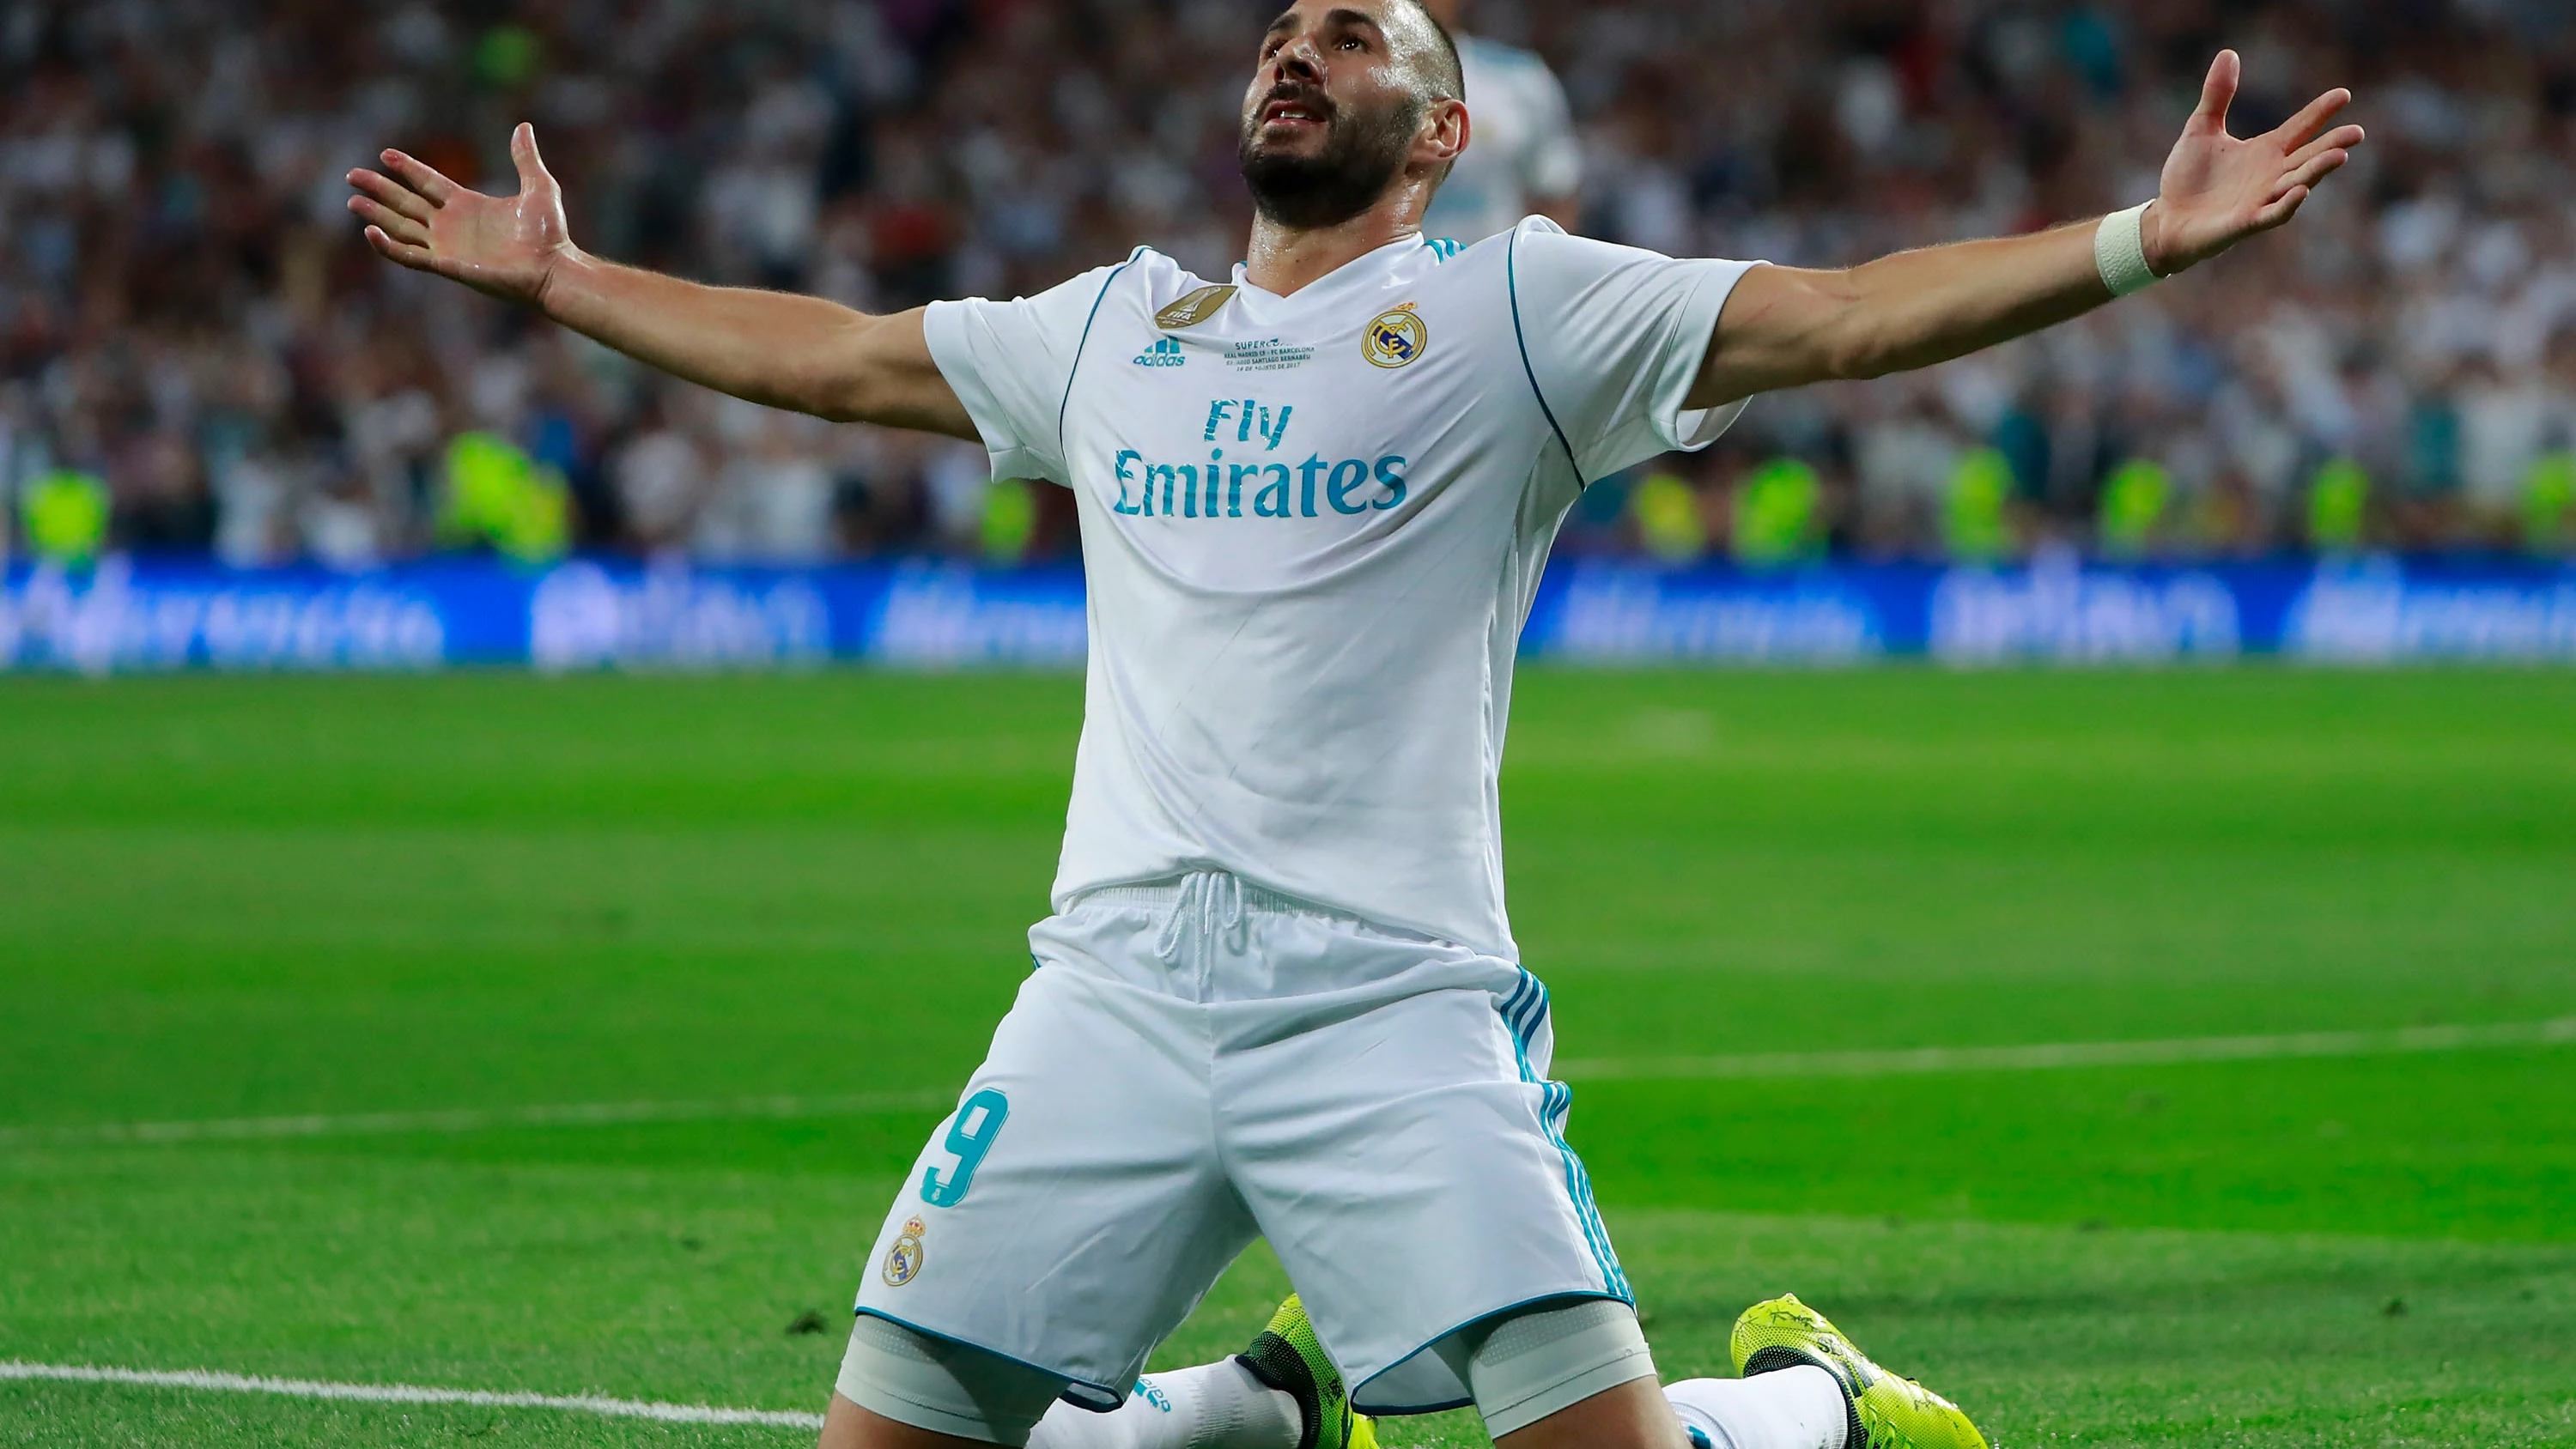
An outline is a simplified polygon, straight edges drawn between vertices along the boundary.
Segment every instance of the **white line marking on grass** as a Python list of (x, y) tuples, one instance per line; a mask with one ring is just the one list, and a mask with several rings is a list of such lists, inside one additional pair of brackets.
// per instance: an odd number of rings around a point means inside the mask
[(821, 1428), (823, 1415), (808, 1412), (687, 1405), (583, 1395), (569, 1396), (388, 1384), (363, 1384), (250, 1376), (207, 1370), (158, 1371), (81, 1365), (57, 1365), (0, 1360), (0, 1380), (42, 1380), (123, 1384), (188, 1390), (260, 1393), (301, 1398), (399, 1404), (448, 1404), (500, 1408), (541, 1408), (678, 1423), (770, 1426), (811, 1431)]
[(2576, 1042), (2576, 1016), (2543, 1021), (2160, 1040), (1732, 1055), (1570, 1059), (1555, 1063), (1555, 1075), (1572, 1080), (1866, 1076), (2013, 1071), (2421, 1053)]
[(953, 1090), (927, 1089), (829, 1096), (765, 1096), (702, 1100), (546, 1105), (512, 1108), (442, 1110), (0, 1128), (0, 1146), (166, 1143), (335, 1136), (473, 1132), (504, 1128), (878, 1115), (952, 1107), (957, 1097)]

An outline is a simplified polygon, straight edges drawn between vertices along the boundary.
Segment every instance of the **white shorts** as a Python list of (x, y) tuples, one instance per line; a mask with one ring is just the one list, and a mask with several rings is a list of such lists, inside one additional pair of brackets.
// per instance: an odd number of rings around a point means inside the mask
[(952, 1116), (936, 1130), (882, 1227), (856, 1309), (1063, 1378), (1065, 1398), (1104, 1409), (1122, 1402), (1150, 1354), (1256, 1235), (1270, 1240), (1361, 1410), (1387, 1415), (1464, 1406), (1473, 1399), (1454, 1358), (1430, 1350), (1453, 1331), (1528, 1303), (1586, 1297), (1632, 1300), (1579, 1161), (1562, 1138), (1571, 1090), (1543, 1078), (1552, 1045), (1545, 988), (1511, 962), (1283, 898), (1220, 873), (1092, 892), (1030, 932), (1036, 965)]

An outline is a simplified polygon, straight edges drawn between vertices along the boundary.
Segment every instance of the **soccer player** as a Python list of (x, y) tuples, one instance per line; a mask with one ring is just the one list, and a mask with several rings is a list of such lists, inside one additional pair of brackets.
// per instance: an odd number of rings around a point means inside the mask
[(1569, 232), (1578, 231), (1582, 154), (1563, 87), (1543, 58), (1533, 52), (1467, 32), (1460, 24), (1464, 0), (1426, 0), (1426, 6), (1456, 40), (1464, 93), (1475, 119), (1476, 143), (1456, 159), (1419, 223), (1425, 236), (1471, 243), (1514, 227), (1526, 214), (1544, 215)]
[[(1417, 218), (1472, 136), (1454, 47), (1419, 0), (1299, 0), (1268, 26), (1244, 103), (1240, 158), (1258, 210), (1246, 262), (1212, 283), (1148, 249), (1026, 300), (953, 302), (879, 318), (810, 298), (700, 286), (607, 263), (576, 248), (529, 129), (513, 134), (518, 195), (480, 196), (397, 151), (350, 177), (370, 244), (388, 258), (516, 301), (652, 365), (759, 403), (982, 440), (998, 474), (1062, 483), (1079, 505), (1091, 624), (1087, 703), (1052, 914), (1030, 932), (1035, 965), (952, 1116), (935, 1131), (877, 1237), (822, 1439), (827, 1449), (1365, 1449), (1369, 1414), (1474, 1404), (1507, 1449), (1872, 1449), (1983, 1444), (1956, 1407), (1873, 1364), (1793, 1297), (1748, 1309), (1732, 1340), (1740, 1378), (1659, 1386), (1622, 1272), (1564, 1128), (1546, 989), (1520, 965), (1503, 906), (1497, 781), (1517, 635), (1558, 520), (1589, 481), (1716, 436), (1755, 393), (1927, 365), (2075, 316), (2288, 220), (2361, 138), (2333, 90), (2268, 136), (2226, 134), (2239, 62), (2221, 53), (2150, 204), (2045, 233), (1926, 249), (1835, 272), (1679, 259), (1569, 237), (1539, 218), (1465, 249), (1424, 241)], [(1300, 1292), (1244, 1356), (1138, 1383), (1145, 1358), (1253, 1236), (1267, 1237)]]

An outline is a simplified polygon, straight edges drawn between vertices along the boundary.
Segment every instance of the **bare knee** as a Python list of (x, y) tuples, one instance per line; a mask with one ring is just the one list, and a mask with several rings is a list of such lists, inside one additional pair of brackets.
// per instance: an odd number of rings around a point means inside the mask
[(831, 1399), (817, 1449), (996, 1449), (992, 1444), (924, 1429), (880, 1415), (835, 1392)]
[(1656, 1379), (1647, 1376), (1611, 1387), (1496, 1439), (1496, 1449), (1691, 1449), (1687, 1436)]

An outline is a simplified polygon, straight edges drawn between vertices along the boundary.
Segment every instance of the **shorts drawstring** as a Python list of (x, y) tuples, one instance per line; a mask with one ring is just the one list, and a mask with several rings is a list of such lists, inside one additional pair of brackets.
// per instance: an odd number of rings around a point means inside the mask
[(1155, 953), (1168, 964), (1176, 964), (1187, 933), (1186, 921), (1195, 921), (1203, 951), (1211, 948), (1222, 935), (1234, 950), (1241, 951), (1249, 940), (1242, 879), (1227, 871), (1197, 871), (1184, 876), (1172, 909), (1156, 939)]
[(1231, 949), (1239, 953), (1247, 947), (1249, 926), (1244, 900), (1243, 884), (1240, 878), (1229, 872), (1217, 877), (1223, 882), (1225, 901), (1221, 920), (1215, 923), (1226, 935)]

